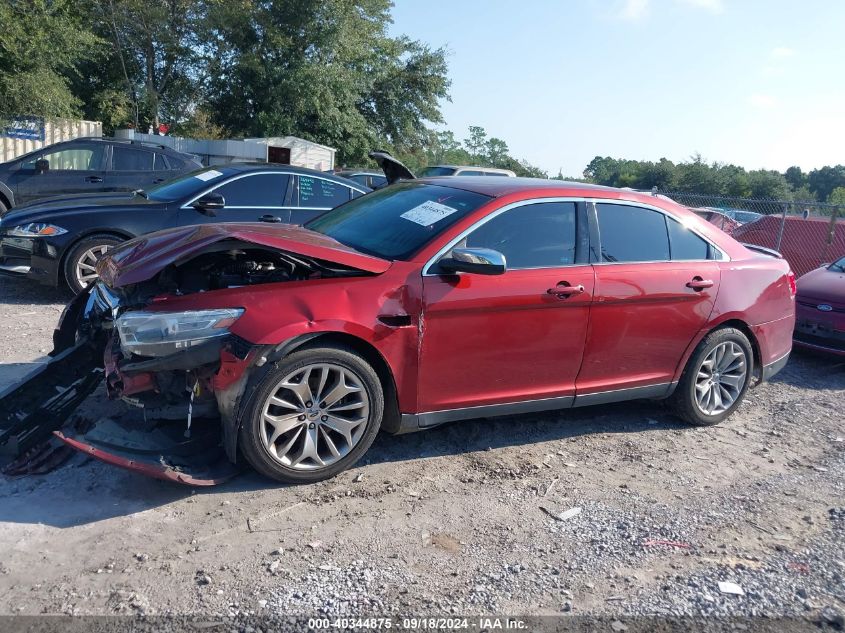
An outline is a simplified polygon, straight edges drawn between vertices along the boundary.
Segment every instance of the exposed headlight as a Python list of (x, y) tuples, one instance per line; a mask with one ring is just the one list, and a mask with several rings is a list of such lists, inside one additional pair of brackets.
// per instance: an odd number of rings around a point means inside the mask
[(14, 237), (28, 237), (51, 236), (61, 235), (68, 232), (66, 229), (55, 225), (44, 223), (31, 223), (23, 225), (19, 225), (8, 230), (7, 235)]
[(140, 311), (128, 312), (117, 319), (116, 324), (120, 339), (122, 351), (126, 354), (136, 354), (144, 356), (165, 356), (176, 352), (228, 334), (228, 329), (243, 313), (244, 309), (216, 309), (212, 310), (175, 312), (150, 312)]

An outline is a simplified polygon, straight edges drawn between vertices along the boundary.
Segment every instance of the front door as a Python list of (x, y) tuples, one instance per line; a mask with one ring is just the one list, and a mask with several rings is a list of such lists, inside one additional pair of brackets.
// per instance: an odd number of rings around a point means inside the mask
[(576, 247), (576, 202), (530, 201), (493, 215), (454, 246), (491, 248), (506, 255), (507, 272), (498, 276), (428, 274), (423, 278), (424, 298), (418, 405), (418, 412), (426, 412), (573, 395), (586, 335), (594, 284), (594, 268), (581, 260), (587, 255)]
[(225, 207), (214, 216), (209, 216), (187, 205), (180, 210), (179, 224), (184, 225), (217, 222), (249, 222), (290, 223), (291, 206), (287, 201), (288, 191), (289, 175), (281, 173), (256, 173), (240, 176), (207, 191), (221, 194), (225, 201)]
[[(105, 175), (104, 171), (105, 151), (105, 143), (80, 143), (69, 147), (35, 156), (31, 159), (22, 163), (14, 175), (12, 186), (16, 196), (17, 206), (43, 197), (68, 194), (91, 193), (104, 191)], [(48, 170), (42, 173), (37, 173), (35, 162), (40, 159), (47, 160)]]
[(720, 268), (715, 258), (718, 252), (702, 238), (672, 218), (656, 210), (630, 204), (600, 203), (595, 205), (601, 248), (600, 261), (596, 263), (595, 299), (592, 307), (590, 332), (587, 339), (582, 368), (577, 381), (579, 395), (670, 384), (688, 346), (710, 317), (720, 283)]

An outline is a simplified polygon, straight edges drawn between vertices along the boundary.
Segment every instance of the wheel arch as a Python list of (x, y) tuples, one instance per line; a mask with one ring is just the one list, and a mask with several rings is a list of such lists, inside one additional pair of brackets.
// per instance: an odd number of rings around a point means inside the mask
[(8, 210), (12, 209), (14, 205), (14, 195), (10, 188), (0, 181), (0, 202), (3, 202)]
[(371, 365), (379, 378), (383, 388), (385, 405), (381, 428), (387, 432), (394, 433), (398, 431), (401, 418), (399, 407), (398, 393), (393, 372), (388, 362), (377, 348), (367, 341), (357, 336), (347, 333), (335, 331), (324, 331), (320, 332), (302, 334), (279, 345), (267, 356), (268, 361), (277, 361), (295, 351), (308, 348), (312, 348), (334, 343), (349, 348), (361, 356), (367, 363)]
[(117, 238), (125, 241), (136, 237), (128, 233), (112, 228), (96, 230), (98, 229), (87, 230), (83, 234), (76, 236), (74, 240), (68, 243), (64, 248), (61, 257), (59, 261), (58, 270), (63, 272), (67, 261), (67, 257), (80, 242), (88, 238), (95, 236), (105, 236)]
[(726, 315), (726, 318), (709, 324), (699, 332), (697, 336), (692, 340), (676, 370), (675, 381), (679, 380), (691, 356), (701, 341), (708, 335), (714, 331), (726, 328), (734, 328), (742, 332), (748, 339), (751, 345), (753, 357), (753, 371), (752, 376), (759, 379), (762, 377), (762, 357), (759, 342), (750, 325), (744, 320), (736, 316)]

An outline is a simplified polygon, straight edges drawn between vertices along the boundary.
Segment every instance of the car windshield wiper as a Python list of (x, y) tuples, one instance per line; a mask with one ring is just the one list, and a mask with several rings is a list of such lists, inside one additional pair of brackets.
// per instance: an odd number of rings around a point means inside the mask
[(134, 196), (141, 196), (146, 199), (149, 199), (148, 194), (142, 189), (137, 189), (132, 192)]

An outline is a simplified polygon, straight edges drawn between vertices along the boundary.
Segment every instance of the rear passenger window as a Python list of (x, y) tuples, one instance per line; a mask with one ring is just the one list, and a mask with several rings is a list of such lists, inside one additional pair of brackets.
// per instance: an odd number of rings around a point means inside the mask
[(473, 231), (466, 239), (465, 246), (472, 248), (489, 248), (505, 254), (507, 269), (557, 267), (574, 263), (576, 238), (576, 203), (564, 202), (547, 202), (519, 206), (500, 214)]
[(631, 262), (664, 261), (670, 260), (670, 252), (666, 221), (662, 213), (637, 206), (600, 203), (596, 205), (597, 210), (601, 247), (601, 262)]
[(168, 165), (163, 155), (156, 153), (154, 161), (154, 169), (157, 171), (169, 170)]
[(128, 148), (117, 146), (113, 146), (112, 171), (147, 171), (153, 169), (153, 165), (154, 153), (148, 151)]
[(709, 258), (709, 246), (707, 242), (695, 234), (679, 222), (671, 218), (666, 219), (668, 225), (672, 260), (703, 260)]
[(299, 206), (331, 209), (350, 199), (350, 189), (336, 182), (308, 176), (299, 176)]

